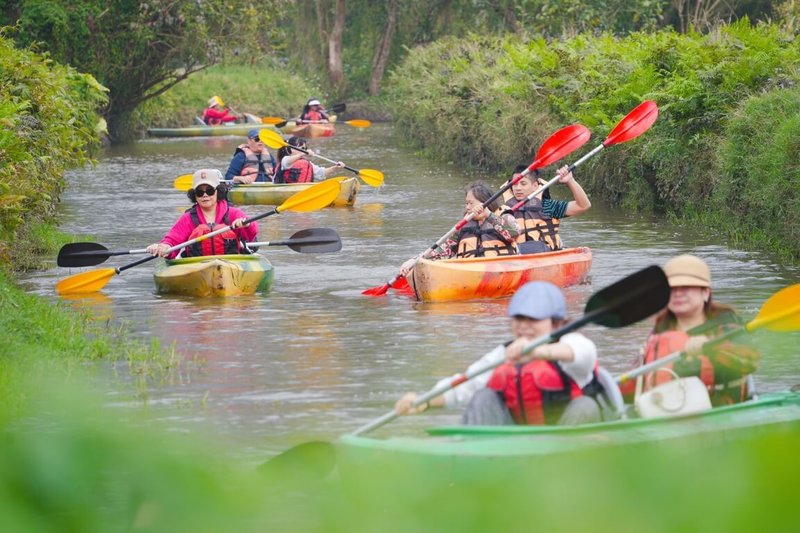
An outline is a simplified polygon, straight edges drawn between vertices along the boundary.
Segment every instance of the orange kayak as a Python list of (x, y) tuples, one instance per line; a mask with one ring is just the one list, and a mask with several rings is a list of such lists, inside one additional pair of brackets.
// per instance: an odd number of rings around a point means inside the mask
[(534, 254), (484, 258), (471, 258), (447, 259), (434, 261), (425, 259), (420, 260), (407, 278), (418, 300), (434, 302), (507, 297), (512, 295), (520, 286), (529, 281), (549, 281), (561, 287), (565, 287), (583, 282), (587, 278), (592, 260), (592, 251), (586, 247), (576, 247), (553, 252)]

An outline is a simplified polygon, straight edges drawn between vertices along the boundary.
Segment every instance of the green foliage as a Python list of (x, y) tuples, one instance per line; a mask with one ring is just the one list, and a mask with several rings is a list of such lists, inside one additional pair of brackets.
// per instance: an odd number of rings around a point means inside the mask
[(0, 33), (0, 157), (0, 261), (8, 262), (21, 250), (17, 250), (17, 232), (21, 225), (51, 220), (55, 213), (55, 204), (64, 187), (63, 172), (67, 168), (83, 165), (91, 161), (86, 149), (97, 143), (99, 135), (96, 129), (98, 121), (97, 109), (107, 101), (104, 89), (91, 76), (77, 73), (74, 69), (58, 65), (45, 56), (15, 48), (4, 33)]
[(321, 95), (320, 90), (284, 67), (265, 62), (253, 65), (229, 64), (219, 64), (197, 73), (188, 79), (142, 105), (134, 114), (131, 126), (137, 131), (142, 132), (148, 127), (179, 127), (193, 124), (194, 117), (201, 115), (211, 95), (218, 95), (229, 105), (239, 112), (246, 112), (261, 116), (291, 117), (299, 114), (308, 97)]
[[(660, 118), (650, 132), (623, 148), (612, 148), (580, 169), (580, 179), (591, 191), (625, 207), (645, 211), (701, 212), (708, 209), (709, 201), (720, 182), (720, 144), (731, 116), (745, 99), (792, 84), (800, 78), (800, 50), (796, 41), (774, 25), (752, 25), (746, 19), (704, 35), (692, 33), (683, 36), (667, 29), (653, 34), (635, 33), (627, 37), (580, 35), (573, 39), (560, 41), (499, 39), (472, 36), (460, 39), (444, 39), (417, 49), (391, 75), (386, 90), (396, 103), (398, 130), (409, 132), (408, 139), (435, 148), (441, 159), (458, 159), (465, 164), (510, 169), (516, 164), (530, 161), (537, 145), (558, 126), (579, 121), (591, 129), (596, 143), (606, 136), (618, 120), (644, 99), (654, 99), (660, 106)], [(793, 235), (788, 225), (775, 230), (782, 236)], [(773, 196), (772, 202), (784, 206), (785, 196)], [(793, 255), (800, 255), (800, 248), (793, 244)]]

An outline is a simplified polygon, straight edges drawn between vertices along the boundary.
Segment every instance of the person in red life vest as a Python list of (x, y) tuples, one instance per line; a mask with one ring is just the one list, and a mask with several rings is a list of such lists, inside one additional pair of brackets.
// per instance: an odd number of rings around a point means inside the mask
[[(181, 256), (219, 255), (224, 254), (249, 253), (243, 242), (257, 240), (258, 226), (256, 221), (245, 225), (247, 215), (239, 209), (228, 205), (226, 198), (227, 186), (220, 183), (221, 175), (220, 171), (215, 169), (203, 169), (193, 173), (193, 188), (187, 192), (187, 196), (193, 204), (178, 220), (160, 242), (149, 245), (146, 250), (149, 254), (165, 257), (168, 249), (176, 245), (228, 225), (231, 229), (221, 234), (188, 246), (181, 251)], [(167, 257), (172, 258), (178, 256), (178, 252), (173, 252)]]
[[(465, 216), (471, 212), (474, 216), (469, 222), (445, 241), (443, 245), (428, 255), (429, 259), (480, 257), (490, 257), (519, 254), (515, 238), (520, 234), (516, 219), (510, 214), (494, 214), (500, 207), (499, 201), (495, 200), (486, 207), (482, 206), (493, 194), (485, 183), (478, 181), (468, 185), (465, 196)], [(410, 258), (400, 268), (401, 275), (409, 275), (417, 258)]]
[(208, 102), (208, 106), (203, 113), (202, 120), (208, 125), (220, 125), (229, 122), (234, 122), (239, 118), (228, 109), (229, 108), (224, 107), (224, 103), (220, 97), (215, 95), (210, 98)]
[[(535, 174), (525, 176), (512, 186), (513, 197), (504, 204), (503, 209), (507, 212), (512, 212), (516, 219), (521, 231), (517, 241), (521, 253), (526, 254), (560, 250), (563, 246), (559, 233), (560, 219), (579, 215), (591, 208), (591, 202), (582, 187), (578, 184), (568, 166), (564, 166), (557, 171), (560, 183), (565, 184), (572, 194), (574, 200), (568, 201), (551, 199), (549, 189), (526, 202), (524, 206), (513, 212), (510, 209), (535, 191), (547, 181), (537, 178)], [(512, 175), (512, 180), (524, 171), (527, 166), (521, 165), (516, 167)]]
[[(745, 324), (731, 307), (713, 301), (710, 269), (703, 260), (693, 255), (680, 255), (669, 260), (663, 268), (671, 288), (671, 294), (667, 307), (656, 316), (654, 327), (646, 342), (639, 359), (638, 364), (646, 364), (675, 352), (684, 352), (685, 356), (671, 365), (665, 365), (681, 377), (698, 376), (708, 389), (712, 405), (716, 406), (741, 402), (748, 397), (748, 376), (758, 368), (760, 353), (748, 343), (746, 336), (740, 336), (735, 341), (727, 340), (717, 343), (706, 344), (716, 336), (733, 329), (741, 329)], [(656, 371), (630, 382), (623, 389), (623, 394), (639, 393), (650, 389), (673, 378), (672, 372)]]
[[(552, 423), (573, 424), (601, 420), (601, 409), (593, 398), (606, 387), (616, 386), (608, 373), (597, 367), (597, 352), (594, 343), (578, 332), (569, 333), (554, 342), (540, 346), (523, 356), (521, 350), (535, 338), (547, 335), (565, 323), (566, 303), (560, 289), (549, 282), (538, 281), (525, 284), (513, 295), (508, 307), (511, 330), (515, 341), (497, 346), (470, 366), (468, 371), (493, 363), (505, 362), (492, 372), (485, 372), (416, 408), (410, 408), (418, 396), (410, 392), (396, 402), (395, 409), (398, 414), (415, 414), (432, 407), (466, 408), (462, 422), (468, 425), (498, 425), (509, 424), (516, 420), (530, 424)], [(520, 390), (525, 409), (519, 409)], [(452, 377), (440, 381), (437, 386), (448, 383)]]
[(329, 123), (329, 117), (322, 106), (320, 100), (313, 98), (311, 98), (304, 107), (296, 123)]
[[(287, 141), (287, 145), (279, 148), (275, 183), (305, 183), (315, 181), (322, 181), (331, 176), (339, 169), (346, 165), (340, 161), (329, 167), (323, 167), (313, 164), (308, 158), (317, 155), (312, 150), (308, 150), (305, 140), (298, 137), (292, 137)], [(292, 146), (307, 150), (307, 154), (298, 150), (292, 150)]]
[(246, 143), (239, 145), (236, 149), (225, 176), (225, 180), (241, 184), (272, 182), (276, 164), (275, 160), (259, 136), (259, 129), (251, 129), (248, 133)]

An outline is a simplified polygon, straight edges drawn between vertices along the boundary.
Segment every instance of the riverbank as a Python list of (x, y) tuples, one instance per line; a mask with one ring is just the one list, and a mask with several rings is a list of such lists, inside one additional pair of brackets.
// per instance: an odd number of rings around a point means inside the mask
[(524, 43), (512, 38), (474, 37), (444, 39), (415, 50), (393, 74), (386, 86), (388, 97), (402, 113), (395, 113), (397, 131), (433, 157), (506, 173), (517, 164), (532, 162), (538, 143), (564, 124), (581, 122), (593, 132), (592, 147), (601, 141), (619, 119), (645, 98), (659, 103), (660, 117), (652, 129), (636, 141), (607, 151), (578, 170), (577, 176), (592, 196), (601, 197), (620, 210), (639, 213), (657, 213), (696, 228), (705, 235), (713, 232), (745, 248), (769, 249), (788, 261), (800, 259), (800, 190), (797, 180), (800, 157), (795, 141), (800, 135), (799, 106), (800, 54), (791, 35), (774, 25), (752, 26), (745, 20), (706, 34), (680, 35), (670, 31), (621, 37), (584, 35), (561, 41), (534, 40)]

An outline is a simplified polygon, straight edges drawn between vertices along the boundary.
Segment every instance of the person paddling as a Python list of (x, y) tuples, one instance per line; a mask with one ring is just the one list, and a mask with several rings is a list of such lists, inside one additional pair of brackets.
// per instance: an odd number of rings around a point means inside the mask
[[(711, 274), (708, 265), (701, 259), (693, 255), (680, 255), (669, 260), (663, 267), (671, 289), (669, 304), (655, 319), (655, 325), (642, 350), (638, 363), (646, 364), (675, 352), (685, 352), (686, 356), (673, 364), (664, 365), (680, 377), (698, 376), (708, 389), (712, 405), (717, 406), (745, 401), (749, 393), (747, 376), (757, 370), (761, 354), (742, 336), (735, 341), (727, 340), (718, 344), (706, 344), (716, 336), (731, 330), (743, 327), (744, 323), (733, 308), (715, 302), (712, 297)], [(634, 386), (637, 395), (674, 378), (670, 371), (656, 371), (629, 382), (629, 387), (623, 387), (623, 394), (632, 394)]]
[[(315, 181), (321, 181), (333, 175), (337, 170), (345, 167), (344, 163), (340, 161), (329, 167), (322, 167), (314, 164), (308, 158), (316, 155), (314, 151), (308, 150), (306, 141), (298, 137), (290, 137), (286, 145), (280, 148), (278, 152), (278, 160), (275, 178), (275, 183), (303, 183)], [(292, 147), (304, 149), (307, 153), (292, 149)]]
[[(496, 425), (509, 424), (513, 421), (530, 424), (558, 423), (565, 424), (587, 423), (601, 420), (601, 410), (594, 398), (610, 380), (597, 373), (597, 352), (595, 344), (579, 332), (568, 333), (555, 342), (539, 346), (524, 356), (521, 350), (534, 339), (550, 333), (566, 323), (566, 304), (561, 290), (550, 282), (538, 281), (525, 284), (516, 292), (509, 303), (510, 328), (515, 340), (510, 343), (498, 346), (470, 366), (466, 373), (483, 366), (505, 360), (494, 372), (481, 374), (414, 409), (410, 407), (416, 399), (416, 393), (407, 393), (395, 403), (395, 411), (399, 414), (415, 414), (434, 407), (466, 408), (461, 422), (468, 425)], [(436, 386), (450, 382), (453, 378), (444, 378)], [(520, 409), (519, 394), (521, 390), (524, 408)]]
[[(193, 174), (193, 188), (186, 193), (193, 205), (182, 215), (160, 242), (149, 245), (145, 250), (152, 255), (165, 257), (167, 249), (210, 232), (222, 225), (230, 226), (231, 230), (191, 245), (183, 249), (181, 257), (194, 256), (249, 253), (243, 242), (257, 241), (258, 225), (255, 221), (244, 226), (247, 215), (239, 209), (228, 205), (226, 198), (227, 186), (220, 183), (222, 173), (216, 169), (200, 169)], [(177, 251), (169, 255), (170, 259), (178, 255)]]
[(215, 95), (210, 98), (208, 102), (208, 106), (203, 113), (202, 120), (208, 125), (221, 125), (230, 122), (234, 122), (238, 119), (237, 115), (233, 114), (229, 109), (225, 107), (224, 103), (220, 97)]
[[(522, 232), (517, 238), (520, 253), (525, 254), (559, 250), (563, 247), (559, 231), (561, 219), (582, 214), (591, 208), (591, 202), (582, 187), (578, 184), (568, 166), (558, 169), (559, 183), (565, 184), (573, 196), (573, 200), (569, 201), (551, 199), (549, 189), (542, 194), (529, 200), (520, 208), (512, 212)], [(532, 175), (527, 175), (512, 186), (513, 197), (506, 202), (502, 209), (511, 213), (510, 209), (535, 191), (542, 184)], [(516, 167), (512, 175), (512, 181), (528, 167), (521, 165)]]
[[(514, 217), (509, 214), (494, 214), (500, 207), (499, 201), (495, 200), (483, 208), (483, 203), (490, 199), (493, 193), (483, 182), (477, 181), (467, 187), (465, 198), (465, 215), (473, 212), (474, 218), (447, 239), (441, 247), (426, 257), (430, 259), (473, 257), (490, 257), (518, 254), (516, 239), (520, 232)], [(400, 275), (408, 275), (416, 262), (416, 257), (406, 261), (400, 268)]]
[(272, 182), (276, 164), (275, 159), (259, 136), (260, 129), (253, 129), (249, 130), (246, 143), (239, 145), (236, 149), (225, 176), (226, 181), (231, 181), (235, 184), (242, 184)]
[(328, 123), (330, 120), (328, 115), (318, 99), (313, 98), (308, 100), (296, 122), (299, 124), (308, 123)]

